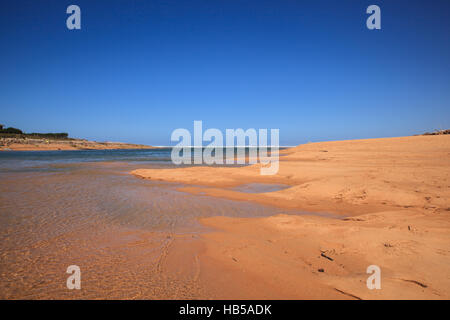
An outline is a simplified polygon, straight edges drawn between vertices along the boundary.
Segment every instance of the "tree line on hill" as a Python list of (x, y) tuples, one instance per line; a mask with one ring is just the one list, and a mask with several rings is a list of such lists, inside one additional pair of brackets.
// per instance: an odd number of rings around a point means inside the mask
[(32, 138), (37, 138), (56, 139), (68, 139), (68, 133), (25, 133), (21, 130), (13, 127), (10, 127), (4, 128), (4, 125), (0, 124), (0, 136), (3, 137), (9, 137), (13, 136), (15, 137), (18, 135), (25, 137)]

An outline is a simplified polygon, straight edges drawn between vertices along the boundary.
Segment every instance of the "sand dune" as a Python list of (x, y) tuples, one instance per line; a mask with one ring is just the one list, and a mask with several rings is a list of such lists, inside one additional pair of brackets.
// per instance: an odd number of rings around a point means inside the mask
[[(149, 179), (179, 182), (187, 184), (182, 190), (188, 192), (245, 201), (252, 201), (268, 205), (307, 211), (338, 214), (346, 218), (338, 219), (331, 217), (282, 215), (266, 218), (234, 218), (218, 217), (202, 219), (202, 223), (220, 230), (203, 236), (205, 249), (201, 256), (204, 284), (219, 298), (278, 298), (313, 299), (317, 298), (374, 299), (450, 299), (450, 136), (415, 136), (409, 137), (316, 143), (307, 144), (286, 150), (280, 160), (280, 170), (276, 176), (260, 176), (259, 165), (236, 168), (200, 167), (171, 169), (141, 169), (133, 171), (134, 175)], [(232, 187), (247, 183), (282, 183), (292, 187), (280, 191), (256, 194), (237, 192)], [(382, 290), (369, 290), (366, 286), (366, 268), (373, 263), (382, 269)], [(210, 281), (215, 278), (224, 280)]]

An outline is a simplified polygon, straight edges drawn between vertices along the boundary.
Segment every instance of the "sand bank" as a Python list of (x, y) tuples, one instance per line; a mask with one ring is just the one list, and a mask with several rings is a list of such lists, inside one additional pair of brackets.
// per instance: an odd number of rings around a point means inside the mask
[[(387, 299), (450, 298), (450, 136), (416, 136), (410, 137), (313, 143), (285, 150), (280, 160), (280, 170), (276, 176), (259, 176), (259, 165), (235, 168), (199, 167), (172, 169), (139, 169), (131, 173), (143, 178), (184, 183), (190, 185), (182, 189), (188, 192), (245, 201), (252, 201), (268, 205), (317, 212), (340, 214), (343, 219), (314, 216), (281, 215), (265, 218), (235, 218), (217, 217), (202, 219), (201, 223), (219, 230), (202, 236), (205, 248), (200, 256), (203, 271), (200, 277), (215, 298), (278, 298)], [(232, 187), (248, 183), (288, 184), (290, 188), (268, 193), (246, 193), (234, 191)], [(366, 268), (373, 263), (382, 269), (382, 290), (369, 290), (366, 286)]]
[[(186, 191), (239, 200), (254, 201), (265, 204), (317, 212), (325, 212), (351, 215), (405, 208), (438, 211), (446, 210), (450, 205), (449, 201), (450, 169), (450, 136), (415, 136), (411, 137), (312, 143), (285, 150), (284, 156), (280, 157), (280, 168), (278, 174), (271, 176), (260, 176), (259, 164), (240, 168), (195, 167), (178, 169), (141, 169), (133, 171), (134, 175), (148, 179), (179, 182), (194, 186), (183, 188)], [(252, 194), (233, 191), (231, 187), (247, 183), (262, 183), (286, 184), (292, 187), (272, 193)]]

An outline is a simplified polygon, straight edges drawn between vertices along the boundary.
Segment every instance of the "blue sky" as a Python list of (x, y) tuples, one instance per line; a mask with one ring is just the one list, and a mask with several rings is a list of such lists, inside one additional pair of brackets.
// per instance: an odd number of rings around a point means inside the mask
[[(450, 1), (362, 0), (325, 1), (205, 0), (174, 1), (110, 0), (32, 1), (17, 0), (0, 2), (0, 123), (20, 128), (28, 132), (69, 132), (70, 136), (97, 140), (120, 141), (162, 145), (170, 144), (170, 133), (177, 128), (192, 129), (194, 120), (202, 120), (204, 128), (279, 128), (281, 145), (291, 145), (312, 141), (382, 137), (409, 135), (437, 129), (450, 128)], [(373, 3), (381, 7), (382, 29), (371, 31), (366, 28), (366, 8)], [(76, 3), (82, 11), (81, 30), (70, 31), (66, 27), (66, 7)]]

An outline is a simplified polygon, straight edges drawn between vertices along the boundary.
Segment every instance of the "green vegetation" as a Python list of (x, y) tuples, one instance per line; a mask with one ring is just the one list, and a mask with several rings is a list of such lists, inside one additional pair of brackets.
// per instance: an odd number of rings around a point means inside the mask
[(0, 129), (0, 133), (4, 133), (17, 134), (23, 134), (23, 132), (19, 129), (11, 127), (7, 127), (9, 128), (2, 129), (4, 128)]
[(30, 133), (25, 135), (28, 135), (26, 136), (31, 138), (34, 137), (38, 138), (57, 139), (68, 139), (68, 133)]
[(21, 130), (13, 127), (4, 128), (4, 125), (0, 124), (0, 137), (7, 138), (24, 138), (47, 139), (57, 140), (65, 139), (69, 139), (68, 133), (25, 133)]

